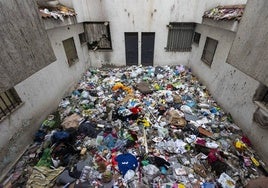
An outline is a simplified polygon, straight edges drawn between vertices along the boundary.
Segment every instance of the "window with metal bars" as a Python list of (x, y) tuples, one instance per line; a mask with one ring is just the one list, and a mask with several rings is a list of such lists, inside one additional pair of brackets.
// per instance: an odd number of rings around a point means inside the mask
[(9, 114), (17, 108), (22, 102), (15, 89), (13, 88), (10, 89), (4, 92), (0, 93), (0, 120)]
[(195, 27), (195, 23), (171, 23), (167, 26), (169, 29), (168, 36), (167, 47), (165, 48), (167, 51), (171, 51), (186, 52), (191, 51), (192, 47), (191, 48), (194, 33)]

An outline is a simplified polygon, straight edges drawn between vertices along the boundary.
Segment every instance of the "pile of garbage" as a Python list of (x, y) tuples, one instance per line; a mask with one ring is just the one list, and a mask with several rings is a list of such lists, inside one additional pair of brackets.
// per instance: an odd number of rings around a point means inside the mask
[(149, 67), (135, 66), (120, 68), (89, 69), (79, 82), (76, 88), (70, 95), (63, 98), (56, 112), (49, 115), (35, 135), (34, 143), (30, 145), (24, 154), (7, 176), (5, 183), (13, 187), (69, 187), (82, 188), (86, 187), (121, 188), (127, 187), (180, 188), (212, 188), (221, 187), (228, 188), (243, 187), (251, 180), (267, 174), (265, 165), (251, 147), (251, 143), (249, 139), (233, 121), (231, 115), (224, 112), (211, 96), (205, 86), (192, 74), (191, 69), (179, 64), (178, 66)]
[(225, 6), (218, 6), (209, 10), (205, 11), (203, 17), (203, 18), (207, 18), (215, 20), (235, 20), (240, 21), (243, 15), (244, 11), (246, 5), (227, 5)]

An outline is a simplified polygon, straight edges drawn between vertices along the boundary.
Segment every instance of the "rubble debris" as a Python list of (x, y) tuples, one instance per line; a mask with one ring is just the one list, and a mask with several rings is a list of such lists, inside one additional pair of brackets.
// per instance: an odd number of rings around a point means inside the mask
[(44, 4), (42, 5), (38, 5), (40, 16), (45, 19), (46, 18), (52, 18), (56, 20), (58, 20), (58, 19), (62, 21), (67, 17), (75, 17), (76, 15), (74, 9), (64, 6), (60, 4), (56, 5), (55, 7), (51, 6), (48, 5), (50, 4)]
[(215, 20), (236, 20), (240, 21), (243, 15), (244, 11), (246, 5), (231, 5), (227, 6), (218, 6), (209, 10), (204, 12), (203, 18), (207, 18)]
[(244, 187), (249, 183), (252, 187), (253, 180), (262, 176), (267, 176), (266, 166), (252, 148), (250, 140), (234, 122), (229, 114), (223, 111), (209, 94), (208, 90), (198, 80), (186, 66), (145, 67), (137, 66), (118, 68), (89, 69), (80, 80), (75, 90), (68, 96), (62, 99), (56, 113), (49, 115), (40, 126), (33, 139), (33, 143), (6, 177), (4, 184), (13, 187), (102, 187), (106, 188), (119, 187), (145, 187), (164, 188), (169, 187), (206, 188), (227, 187), (225, 188)]

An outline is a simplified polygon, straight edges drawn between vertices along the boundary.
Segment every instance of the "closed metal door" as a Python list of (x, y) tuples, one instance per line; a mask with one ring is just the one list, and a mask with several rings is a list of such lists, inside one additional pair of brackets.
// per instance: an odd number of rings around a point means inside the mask
[(138, 65), (138, 34), (137, 32), (134, 32), (130, 33), (125, 33), (125, 45), (126, 61), (126, 65), (129, 66), (134, 65)]
[(142, 35), (141, 56), (141, 64), (144, 66), (153, 66), (154, 54), (154, 47), (155, 33), (150, 32), (143, 32)]

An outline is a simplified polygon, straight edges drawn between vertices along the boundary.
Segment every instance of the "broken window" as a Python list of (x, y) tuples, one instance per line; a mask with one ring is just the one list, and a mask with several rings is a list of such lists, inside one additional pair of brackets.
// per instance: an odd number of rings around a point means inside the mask
[(69, 66), (73, 65), (78, 59), (77, 51), (75, 45), (73, 37), (70, 38), (63, 41), (63, 44), (67, 59)]
[(21, 100), (16, 91), (14, 88), (12, 88), (4, 92), (1, 92), (0, 95), (0, 120), (12, 112), (17, 106), (21, 104)]
[(79, 35), (80, 44), (82, 45), (86, 44), (86, 37), (85, 32), (81, 33)]
[(253, 98), (254, 101), (258, 108), (256, 110), (253, 116), (253, 120), (257, 123), (262, 127), (268, 128), (268, 87), (265, 87), (267, 86), (261, 84), (258, 89), (257, 89), (255, 94)]
[(184, 52), (191, 51), (191, 48), (195, 25), (194, 23), (170, 23), (168, 26), (169, 30), (168, 34), (168, 38), (166, 50), (169, 51), (175, 51)]
[(200, 33), (196, 32), (195, 31), (193, 41), (195, 44), (199, 44), (200, 39), (201, 35)]
[(206, 40), (202, 55), (201, 60), (208, 65), (211, 66), (214, 56), (215, 52), (217, 47), (218, 41), (209, 37), (207, 37)]
[(84, 25), (85, 31), (89, 49), (93, 50), (102, 49), (112, 49), (111, 38), (110, 33), (109, 22), (85, 22)]

